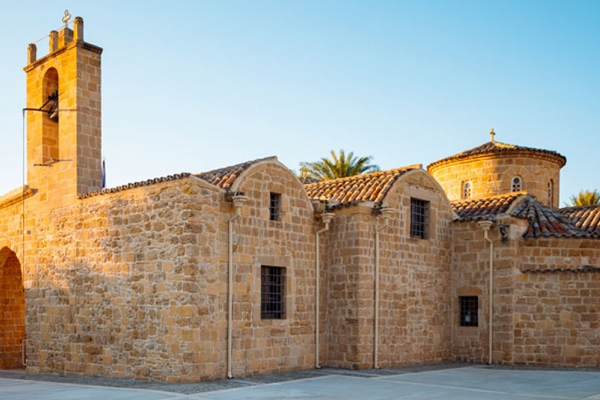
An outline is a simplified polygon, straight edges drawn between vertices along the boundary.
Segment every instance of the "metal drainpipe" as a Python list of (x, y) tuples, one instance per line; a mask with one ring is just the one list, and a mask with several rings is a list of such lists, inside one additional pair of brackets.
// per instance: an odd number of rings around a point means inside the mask
[(477, 223), (484, 232), (484, 236), (485, 240), (489, 242), (489, 290), (488, 294), (489, 300), (489, 323), (488, 329), (489, 333), (488, 338), (488, 345), (489, 349), (488, 354), (488, 364), (492, 364), (493, 358), (492, 352), (493, 340), (493, 260), (493, 252), (494, 248), (493, 241), (488, 237), (488, 233), (493, 223), (492, 221), (481, 221)]
[(374, 369), (380, 368), (378, 362), (378, 349), (379, 327), (379, 264), (380, 253), (379, 242), (379, 232), (387, 227), (387, 222), (389, 217), (394, 211), (393, 209), (385, 207), (380, 210), (384, 219), (382, 225), (378, 227), (375, 227), (375, 266), (374, 277), (375, 282), (374, 284), (375, 288), (374, 323), (374, 350), (373, 348)]
[(320, 247), (319, 234), (329, 230), (329, 224), (335, 215), (334, 213), (327, 213), (325, 212), (321, 214), (322, 221), (325, 225), (323, 229), (315, 231), (315, 244), (316, 248), (315, 255), (316, 253), (315, 266), (315, 286), (316, 290), (315, 309), (315, 368), (320, 369), (321, 367), (319, 361), (319, 349), (320, 343), (319, 339), (320, 327), (319, 319), (320, 301)]
[(233, 242), (233, 229), (232, 231), (233, 222), (241, 217), (241, 207), (248, 201), (247, 197), (239, 195), (233, 196), (233, 204), (235, 211), (235, 215), (228, 220), (228, 289), (227, 287), (228, 295), (228, 313), (227, 336), (227, 376), (229, 379), (233, 379), (232, 368), (232, 342), (233, 320)]

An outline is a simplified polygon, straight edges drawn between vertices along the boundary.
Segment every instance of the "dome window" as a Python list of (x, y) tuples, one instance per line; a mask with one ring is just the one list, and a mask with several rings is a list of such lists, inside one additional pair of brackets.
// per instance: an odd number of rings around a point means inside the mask
[(472, 197), (472, 182), (470, 181), (466, 181), (468, 182), (464, 182), (462, 188), (462, 198), (464, 199), (468, 199)]
[(522, 184), (522, 178), (517, 176), (512, 179), (512, 187), (511, 191), (513, 192), (517, 192), (522, 190), (523, 185)]

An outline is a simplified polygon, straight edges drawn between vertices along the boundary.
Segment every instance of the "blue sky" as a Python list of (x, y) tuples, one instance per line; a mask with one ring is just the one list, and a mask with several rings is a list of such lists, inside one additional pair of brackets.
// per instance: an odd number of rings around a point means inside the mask
[[(0, 32), (3, 56), (0, 60), (0, 124), (2, 168), (0, 194), (22, 185), (22, 109), (25, 103), (26, 46), (60, 27), (64, 8), (85, 20), (85, 40), (103, 48), (103, 152), (108, 168), (107, 185), (112, 186), (180, 172), (200, 172), (274, 154), (291, 169), (297, 170), (300, 161), (314, 161), (338, 148), (372, 157), (382, 170), (417, 163), (426, 164), (487, 142), (489, 129), (495, 128), (497, 141), (558, 151), (568, 159), (561, 176), (561, 204), (582, 189), (600, 189), (600, 0), (563, 1), (453, 1), (251, 0), (175, 1), (63, 1), (45, 0), (4, 4)], [(38, 43), (38, 55), (46, 54), (47, 40)]]

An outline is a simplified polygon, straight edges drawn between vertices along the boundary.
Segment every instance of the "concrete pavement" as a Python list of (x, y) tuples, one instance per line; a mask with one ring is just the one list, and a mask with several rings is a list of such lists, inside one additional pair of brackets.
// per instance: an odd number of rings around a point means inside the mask
[(62, 400), (80, 399), (93, 400), (161, 400), (194, 399), (198, 400), (269, 399), (363, 399), (384, 400), (393, 399), (428, 400), (433, 399), (456, 400), (538, 400), (543, 399), (566, 400), (600, 400), (600, 372), (522, 370), (489, 368), (474, 366), (416, 373), (376, 374), (361, 373), (342, 375), (332, 373), (317, 377), (274, 383), (265, 383), (239, 378), (238, 383), (244, 387), (189, 394), (184, 394), (160, 390), (106, 387), (4, 378), (0, 378), (0, 399), (21, 400), (27, 399)]

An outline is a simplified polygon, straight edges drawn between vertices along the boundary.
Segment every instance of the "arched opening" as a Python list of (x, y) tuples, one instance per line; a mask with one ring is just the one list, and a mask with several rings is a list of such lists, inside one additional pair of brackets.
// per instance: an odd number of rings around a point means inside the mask
[(464, 182), (462, 188), (462, 199), (470, 199), (472, 196), (472, 182), (470, 181), (466, 181), (468, 182)]
[(43, 162), (48, 162), (59, 158), (59, 131), (58, 126), (59, 82), (58, 71), (54, 68), (49, 68), (45, 75), (43, 82), (43, 100), (45, 104), (43, 118), (42, 138), (43, 156)]
[(512, 178), (511, 187), (511, 191), (513, 192), (517, 192), (523, 190), (523, 185), (522, 178), (518, 176), (516, 176)]
[(19, 368), (23, 367), (24, 362), (25, 318), (26, 313), (25, 304), (25, 296), (22, 278), (21, 265), (15, 253), (5, 246), (0, 252), (0, 369), (6, 369)]

